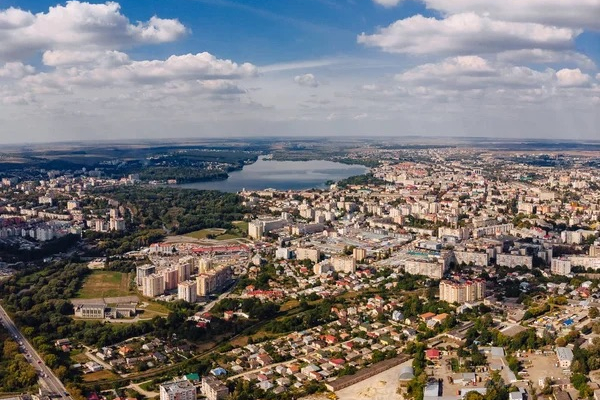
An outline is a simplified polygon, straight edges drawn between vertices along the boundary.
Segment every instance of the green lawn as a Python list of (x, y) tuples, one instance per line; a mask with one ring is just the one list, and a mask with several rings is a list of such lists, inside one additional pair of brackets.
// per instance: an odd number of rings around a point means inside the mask
[(87, 299), (126, 296), (136, 294), (129, 290), (129, 274), (120, 272), (95, 270), (92, 274), (87, 277), (82, 287), (79, 291), (77, 295), (78, 298)]
[(187, 236), (198, 239), (206, 239), (208, 235), (212, 235), (217, 236), (224, 234), (225, 230), (226, 229), (212, 228), (206, 228), (208, 229), (204, 229), (188, 233), (184, 236)]
[(244, 221), (235, 221), (231, 223), (237, 228), (237, 229), (245, 234), (249, 233), (248, 232), (248, 222)]
[[(217, 228), (208, 228), (184, 234), (186, 236), (198, 239), (207, 239), (209, 235), (212, 235), (214, 239), (218, 240), (222, 240), (237, 239), (243, 236), (235, 231), (228, 233), (225, 229)], [(247, 222), (246, 224), (246, 233), (247, 231)]]

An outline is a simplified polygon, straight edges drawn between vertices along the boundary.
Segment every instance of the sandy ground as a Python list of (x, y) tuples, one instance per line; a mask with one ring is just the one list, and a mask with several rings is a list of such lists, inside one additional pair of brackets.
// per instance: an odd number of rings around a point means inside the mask
[(406, 362), (365, 380), (341, 390), (336, 393), (340, 400), (401, 400), (404, 398), (397, 393), (398, 385), (398, 377), (402, 368), (407, 365), (412, 365), (412, 359)]

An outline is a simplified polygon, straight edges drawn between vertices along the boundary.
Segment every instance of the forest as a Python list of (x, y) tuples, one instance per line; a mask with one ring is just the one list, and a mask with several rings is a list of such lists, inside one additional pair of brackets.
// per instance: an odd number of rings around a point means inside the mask
[(121, 187), (100, 191), (99, 193), (116, 200), (127, 209), (126, 220), (133, 222), (133, 226), (142, 229), (167, 229), (167, 233), (182, 234), (206, 228), (232, 228), (231, 221), (242, 220), (246, 211), (241, 199), (237, 194), (214, 191), (185, 190), (166, 187)]

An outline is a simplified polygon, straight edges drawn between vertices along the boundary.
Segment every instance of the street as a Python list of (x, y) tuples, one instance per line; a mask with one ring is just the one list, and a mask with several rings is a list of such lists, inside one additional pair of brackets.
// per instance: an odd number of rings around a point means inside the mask
[(72, 400), (70, 396), (66, 393), (66, 389), (62, 383), (54, 374), (51, 369), (47, 366), (39, 355), (18, 329), (14, 323), (10, 318), (2, 306), (0, 306), (0, 321), (16, 342), (20, 345), (20, 349), (25, 355), (28, 362), (34, 367), (38, 374), (40, 383), (56, 396), (59, 396), (64, 399)]

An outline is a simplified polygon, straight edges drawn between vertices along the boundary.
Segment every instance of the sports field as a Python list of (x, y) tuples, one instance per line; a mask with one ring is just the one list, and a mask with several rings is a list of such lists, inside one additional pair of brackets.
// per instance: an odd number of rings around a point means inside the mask
[(88, 299), (126, 296), (136, 294), (129, 290), (129, 285), (130, 279), (129, 274), (120, 272), (95, 270), (92, 274), (87, 277), (82, 287), (78, 293), (77, 298)]

